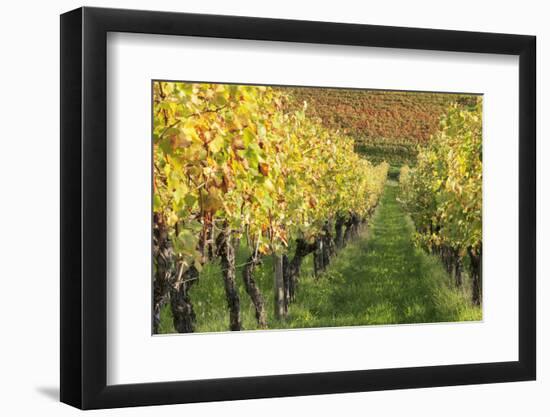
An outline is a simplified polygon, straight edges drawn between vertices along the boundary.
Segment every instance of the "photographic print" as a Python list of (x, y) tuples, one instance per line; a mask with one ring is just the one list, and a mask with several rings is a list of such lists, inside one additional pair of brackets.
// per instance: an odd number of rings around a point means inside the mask
[(482, 94), (232, 84), (154, 80), (152, 84), (152, 244), (152, 334), (165, 334), (476, 321), (482, 320)]

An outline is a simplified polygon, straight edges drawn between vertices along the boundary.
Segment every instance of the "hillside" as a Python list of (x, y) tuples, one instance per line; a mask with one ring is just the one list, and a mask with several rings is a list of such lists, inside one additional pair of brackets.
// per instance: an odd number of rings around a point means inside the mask
[(417, 145), (425, 143), (438, 128), (440, 117), (444, 114), (451, 103), (458, 102), (467, 105), (474, 105), (475, 96), (470, 95), (434, 93), (326, 88), (292, 88), (291, 93), (300, 105), (305, 101), (309, 104), (307, 111), (311, 116), (320, 118), (325, 126), (336, 129), (342, 129), (355, 138), (357, 151), (377, 162), (386, 159), (393, 165), (400, 165), (405, 162), (414, 163)]

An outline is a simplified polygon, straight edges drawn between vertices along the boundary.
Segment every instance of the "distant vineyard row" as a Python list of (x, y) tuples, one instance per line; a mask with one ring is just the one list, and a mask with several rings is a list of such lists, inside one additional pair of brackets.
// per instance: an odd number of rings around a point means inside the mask
[(393, 166), (414, 165), (418, 154), (418, 145), (413, 142), (408, 142), (403, 141), (399, 142), (393, 142), (386, 140), (366, 140), (362, 141), (356, 142), (355, 147), (355, 151), (360, 154), (368, 157), (368, 159), (374, 163), (378, 163), (385, 161), (389, 163)]

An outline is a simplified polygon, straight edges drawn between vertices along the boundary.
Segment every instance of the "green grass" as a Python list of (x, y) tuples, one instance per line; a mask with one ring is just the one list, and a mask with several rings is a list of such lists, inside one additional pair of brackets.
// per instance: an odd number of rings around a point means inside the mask
[[(286, 321), (277, 321), (274, 316), (273, 284), (272, 265), (269, 257), (264, 259), (264, 264), (257, 269), (256, 278), (265, 298), (269, 329), (412, 323), (424, 323), (481, 320), (481, 309), (470, 304), (468, 294), (468, 281), (463, 290), (453, 288), (447, 275), (438, 259), (414, 247), (411, 238), (413, 231), (412, 223), (396, 200), (397, 190), (396, 183), (389, 181), (378, 208), (369, 227), (361, 232), (361, 236), (338, 254), (324, 274), (314, 279), (311, 255), (305, 262), (297, 293), (297, 299), (291, 306)], [(212, 264), (205, 266), (199, 282), (190, 290), (197, 317), (197, 332), (224, 331), (228, 330), (228, 315), (221, 276), (217, 265)], [(237, 274), (244, 330), (256, 329), (253, 306), (245, 291), (239, 266)], [(162, 310), (160, 333), (174, 333), (169, 307)], [(241, 247), (237, 261), (239, 265), (245, 263), (248, 251)]]

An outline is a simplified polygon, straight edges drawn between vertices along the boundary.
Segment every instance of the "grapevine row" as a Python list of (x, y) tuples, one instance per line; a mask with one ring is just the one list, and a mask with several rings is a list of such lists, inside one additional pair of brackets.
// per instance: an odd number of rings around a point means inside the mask
[(242, 274), (243, 282), (254, 306), (259, 328), (267, 327), (264, 297), (254, 279), (254, 271), (264, 256), (273, 256), (275, 267), (275, 290), (277, 301), (277, 316), (284, 317), (294, 296), (301, 265), (305, 256), (313, 254), (316, 274), (322, 271), (339, 248), (343, 247), (373, 212), (385, 184), (388, 167), (385, 163), (376, 166), (354, 153), (354, 140), (339, 132), (323, 127), (320, 121), (307, 116), (307, 104), (297, 109), (289, 94), (267, 87), (166, 82), (155, 82), (153, 86), (154, 194), (153, 208), (154, 214), (153, 246), (154, 264), (154, 332), (158, 331), (160, 308), (169, 299), (176, 330), (181, 333), (194, 331), (195, 315), (189, 289), (200, 280), (201, 268), (208, 262), (219, 261), (229, 312), (229, 329), (241, 330), (240, 303), (236, 283), (235, 252), (245, 241), (250, 254)]
[(476, 305), (481, 304), (482, 256), (482, 112), (481, 99), (471, 106), (451, 105), (446, 115), (442, 118), (439, 130), (427, 145), (419, 150), (416, 167), (412, 169), (407, 166), (401, 167), (400, 178), (400, 195), (416, 226), (416, 244), (441, 257), (444, 265), (458, 287), (463, 287), (463, 272), (466, 266), (470, 274), (472, 286), (472, 302)]

